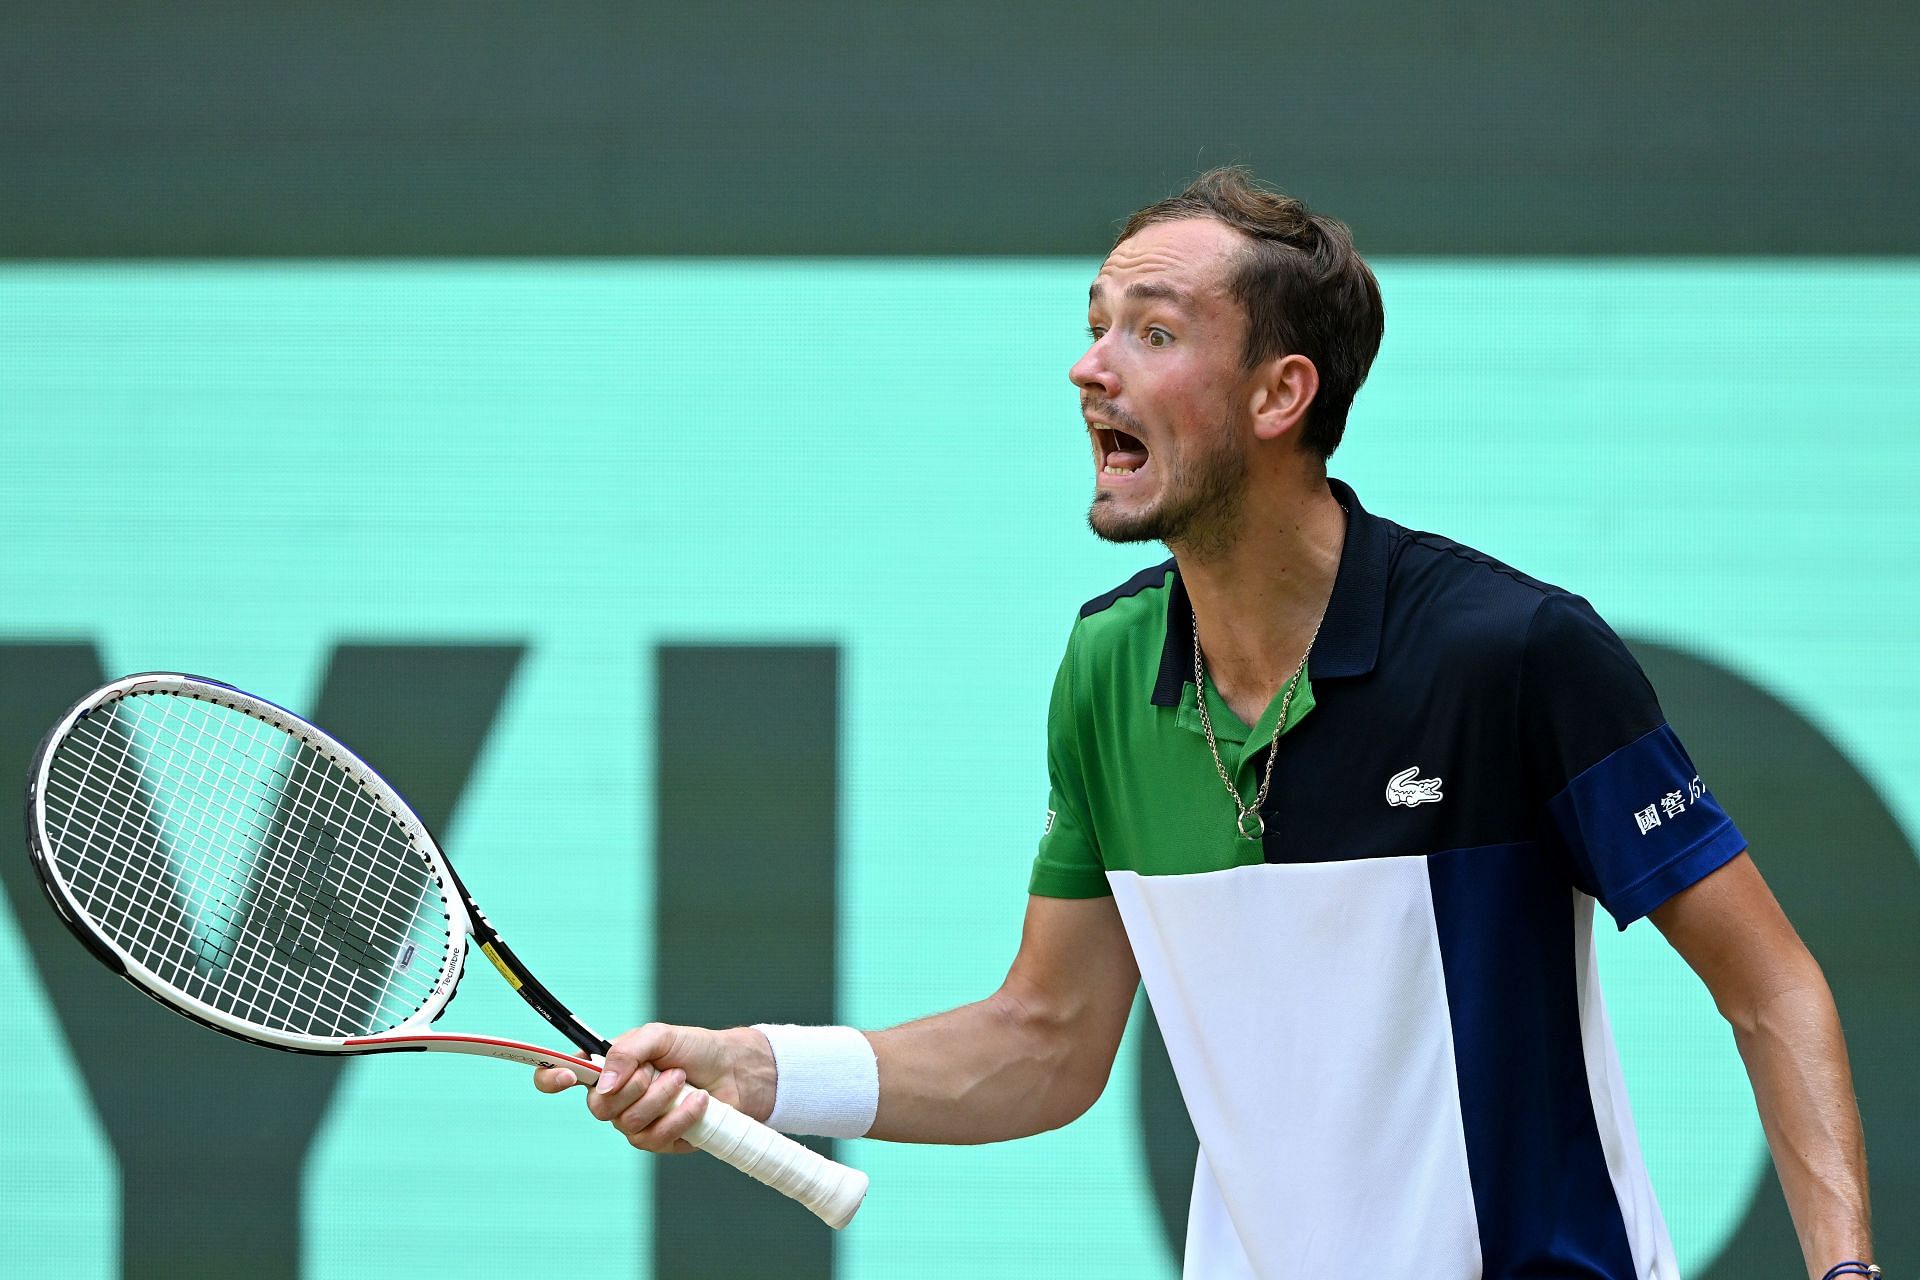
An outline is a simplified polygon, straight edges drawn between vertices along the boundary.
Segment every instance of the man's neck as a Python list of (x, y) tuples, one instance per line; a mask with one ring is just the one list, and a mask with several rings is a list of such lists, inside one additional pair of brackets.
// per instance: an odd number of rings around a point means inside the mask
[(1252, 724), (1299, 664), (1330, 599), (1346, 534), (1346, 515), (1323, 478), (1318, 477), (1297, 489), (1247, 502), (1242, 510), (1242, 524), (1231, 543), (1205, 557), (1179, 545), (1172, 546), (1194, 613), (1209, 680), (1244, 722)]

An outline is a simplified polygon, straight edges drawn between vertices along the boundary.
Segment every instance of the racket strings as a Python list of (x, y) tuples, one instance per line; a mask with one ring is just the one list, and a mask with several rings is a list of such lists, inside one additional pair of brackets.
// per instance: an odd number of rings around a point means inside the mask
[[(231, 857), (231, 849), (263, 841), (268, 817), (256, 804), (239, 808), (229, 803), (186, 813), (164, 803), (161, 795), (191, 781), (186, 765), (199, 764), (219, 769), (208, 781), (209, 787), (232, 786), (238, 780), (231, 760), (216, 760), (206, 748), (196, 748), (192, 754), (169, 757), (146, 754), (160, 787), (152, 788), (141, 784), (135, 740), (126, 732), (128, 725), (102, 721), (84, 772), (77, 775), (56, 765), (56, 774), (70, 781), (77, 793), (120, 815), (114, 829), (103, 834), (102, 849), (133, 849), (141, 858), (94, 868), (114, 876), (115, 906), (127, 911), (136, 892), (151, 888), (152, 873), (144, 865), (157, 856), (163, 828), (171, 821), (188, 837), (175, 846), (176, 854), (193, 863), (200, 885), (213, 887), (211, 898), (195, 905), (203, 925), (210, 915), (221, 928), (231, 928), (240, 899), (232, 890), (233, 879), (244, 875), (244, 868)], [(216, 946), (216, 955), (204, 958), (218, 968), (226, 957)], [(110, 744), (116, 755), (103, 756)]]
[(75, 897), (105, 933), (164, 981), (223, 1012), (272, 1029), (337, 1038), (387, 1029), (417, 1012), (433, 996), (451, 944), (451, 922), (432, 870), (405, 826), (340, 764), (278, 727), (238, 710), (187, 696), (147, 693), (121, 697), (82, 718), (55, 750), (49, 771), (47, 826), (57, 865)]
[[(285, 840), (266, 846), (269, 856), (263, 872), (252, 879), (269, 893), (268, 931), (279, 925), (278, 949), (285, 945), (290, 908), (322, 906), (329, 921), (341, 919), (335, 892), (324, 880), (328, 867), (318, 868), (322, 878), (317, 886), (306, 874), (316, 849), (307, 843), (315, 833), (338, 829), (356, 840), (373, 841), (389, 832), (373, 829), (367, 819), (379, 811), (358, 786), (341, 786), (325, 758), (302, 746), (293, 752), (287, 771), (270, 770), (273, 783), (296, 801), (290, 810), (283, 802)], [(343, 1004), (367, 1002), (368, 990), (355, 988), (355, 975), (342, 969), (343, 951), (352, 950), (356, 969), (379, 963), (364, 929), (357, 929), (351, 904), (343, 916), (350, 924), (333, 936), (341, 951), (328, 952), (297, 941), (292, 959), (307, 964), (306, 977)], [(411, 872), (409, 889), (424, 891), (429, 876), (403, 836), (387, 865)], [(284, 1017), (278, 1002), (299, 998), (302, 990), (285, 982), (285, 972), (267, 971), (272, 981), (262, 991), (276, 1002), (254, 1012)], [(343, 795), (354, 804), (344, 811), (338, 803)], [(400, 881), (389, 880), (386, 898)], [(258, 948), (260, 937), (244, 939)], [(317, 963), (327, 966), (316, 973), (311, 966)], [(329, 854), (337, 852), (329, 836)], [(243, 721), (250, 728), (259, 722)], [(314, 902), (323, 894), (328, 901)]]
[[(240, 938), (241, 946), (232, 951), (219, 947), (213, 959), (216, 963), (227, 955), (236, 954), (244, 961), (255, 961), (252, 965), (228, 970), (239, 978), (258, 980), (254, 989), (246, 993), (245, 1008), (237, 1011), (255, 1020), (273, 1025), (285, 1022), (290, 1011), (280, 1007), (317, 993), (287, 980), (288, 976), (271, 965), (262, 970), (257, 963), (262, 957), (259, 946), (260, 938)], [(276, 919), (284, 921), (289, 900), (284, 890), (289, 882), (299, 889), (298, 864), (282, 866), (290, 847), (284, 842), (277, 846), (265, 846), (270, 856), (265, 875), (251, 877), (255, 890), (263, 887), (269, 891), (261, 907), (267, 912), (278, 912), (261, 917), (271, 922)], [(305, 978), (308, 988), (317, 986), (319, 995), (340, 1004), (354, 1003), (365, 1004), (368, 993), (364, 989), (356, 990), (351, 986), (342, 987), (340, 967), (336, 961), (315, 973), (311, 962), (327, 958), (308, 953), (291, 957), (306, 964)], [(356, 816), (340, 812), (335, 796), (325, 794), (310, 782), (301, 780), (298, 764), (284, 772), (269, 760), (269, 782), (272, 786), (290, 788), (290, 794), (312, 805), (322, 802), (330, 803), (333, 812), (325, 815), (348, 826)], [(127, 733), (119, 733), (120, 760), (114, 762), (113, 784), (126, 789), (128, 781), (124, 770), (131, 757)], [(213, 773), (203, 752), (189, 752), (184, 762), (186, 775), (192, 777), (197, 768), (203, 776)], [(253, 732), (249, 745), (282, 746), (282, 754), (294, 741), (273, 730), (266, 734), (264, 744), (260, 733)], [(173, 852), (191, 849), (193, 836), (206, 837), (205, 823), (183, 830), (188, 840), (174, 839), (169, 848)], [(204, 985), (193, 981), (195, 975), (176, 971), (166, 976), (177, 980), (182, 989), (195, 989)], [(236, 869), (231, 858), (222, 858), (222, 868), (228, 882), (226, 887), (230, 892)], [(234, 895), (221, 894), (218, 905), (230, 907), (222, 914), (228, 927), (232, 924), (230, 910)], [(265, 807), (253, 805), (255, 820), (248, 824), (257, 829), (262, 825)], [(142, 758), (148, 761), (171, 760), (171, 756), (148, 751)], [(116, 829), (123, 843), (128, 834), (125, 814)], [(152, 803), (144, 806), (147, 827), (153, 826)], [(244, 985), (231, 982), (222, 985), (219, 991), (226, 992), (231, 988), (244, 991)], [(175, 771), (163, 765), (158, 772), (164, 781)], [(142, 853), (151, 851), (151, 836), (148, 832), (148, 839), (142, 842)], [(172, 941), (177, 944), (184, 934), (176, 925)], [(203, 962), (208, 959), (204, 947), (198, 947), (198, 959)], [(176, 706), (191, 708), (196, 705), (174, 698)], [(362, 810), (372, 813), (372, 806), (363, 799)], [(134, 787), (129, 794), (145, 796), (146, 792)], [(235, 724), (249, 727), (253, 722), (239, 719)], [(222, 795), (216, 776), (214, 795)], [(290, 835), (296, 828), (292, 821), (286, 827)], [(349, 1019), (342, 1024), (350, 1026), (358, 1019)], [(368, 958), (363, 954), (357, 958), (364, 964)], [(283, 738), (285, 745), (275, 742), (275, 738)], [(194, 994), (215, 994), (201, 990)], [(255, 842), (247, 847), (260, 848)], [(177, 913), (167, 913), (177, 919)], [(201, 871), (206, 870), (202, 859)], [(232, 826), (230, 820), (222, 825)], [(296, 820), (299, 814), (289, 815)]]
[[(135, 761), (133, 743), (124, 731), (106, 733), (89, 760), (93, 772), (102, 773), (102, 748), (111, 741), (117, 750), (117, 758), (109, 758), (112, 772), (105, 780), (110, 791), (89, 793), (109, 804), (118, 800), (120, 810), (114, 828), (106, 833), (110, 848), (118, 846), (127, 856), (124, 862), (104, 868), (116, 874), (108, 886), (118, 892), (103, 903), (122, 912), (117, 921), (110, 911), (108, 923), (133, 924), (129, 942), (147, 944), (148, 955), (140, 956), (181, 988), (199, 996), (217, 994), (195, 978), (203, 976), (209, 960), (215, 965), (237, 953), (245, 961), (253, 958), (244, 950), (230, 950), (215, 943), (215, 955), (207, 956), (206, 935), (190, 939), (178, 903), (167, 893), (154, 893), (157, 879), (151, 864), (157, 853), (157, 826), (165, 824), (156, 814), (157, 804), (128, 771)], [(224, 927), (232, 927), (231, 907), (247, 897), (246, 884), (237, 873), (243, 870), (229, 857), (222, 856), (217, 871), (225, 882), (215, 888), (213, 905)], [(240, 1011), (265, 1022), (262, 1013), (272, 1013), (272, 998), (283, 993), (287, 985), (269, 971)], [(168, 850), (176, 855), (185, 853), (203, 879), (210, 869), (203, 858), (192, 857), (194, 838), (206, 845), (207, 827), (203, 821), (183, 826)], [(158, 903), (164, 922), (172, 926), (166, 940), (173, 950), (159, 951), (150, 935), (152, 921), (142, 921), (129, 910), (135, 902)], [(175, 961), (190, 953), (200, 973), (182, 971)], [(172, 769), (162, 766), (158, 774), (164, 781)], [(271, 876), (262, 882), (269, 892), (275, 887)], [(180, 889), (180, 877), (174, 875), (172, 889)], [(329, 977), (324, 972), (318, 981), (326, 988)], [(247, 977), (247, 968), (229, 971)], [(149, 754), (144, 757), (150, 762), (164, 758)], [(337, 999), (346, 994), (335, 990), (330, 993)], [(123, 797), (138, 798), (129, 805)], [(268, 910), (274, 906), (270, 901), (262, 904)], [(288, 776), (272, 770), (283, 781)], [(243, 886), (236, 894), (236, 880)]]

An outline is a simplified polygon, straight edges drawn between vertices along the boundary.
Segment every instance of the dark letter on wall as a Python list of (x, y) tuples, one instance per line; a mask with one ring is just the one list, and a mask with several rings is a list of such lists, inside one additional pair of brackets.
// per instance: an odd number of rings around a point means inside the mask
[[(297, 1275), (300, 1257), (300, 1180), (303, 1163), (344, 1064), (338, 1060), (270, 1052), (199, 1028), (144, 998), (90, 957), (50, 911), (26, 859), (17, 852), (0, 858), (0, 879), (120, 1168), (122, 1274), (129, 1277), (252, 1278)], [(522, 652), (520, 645), (342, 645), (333, 655), (313, 718), (388, 775), (430, 827), (445, 828)], [(30, 757), (41, 736), (77, 698), (106, 679), (92, 644), (0, 644), (0, 831), (21, 831), (20, 802)]]
[[(834, 1022), (836, 963), (838, 649), (830, 647), (676, 645), (658, 650), (654, 749), (657, 765), (655, 951), (656, 1011), (659, 1020), (722, 1027), (749, 1022)], [(729, 1280), (740, 1275), (822, 1280), (832, 1274), (834, 1235), (803, 1209), (710, 1159), (663, 1160), (654, 1166), (654, 1275), (682, 1280)]]

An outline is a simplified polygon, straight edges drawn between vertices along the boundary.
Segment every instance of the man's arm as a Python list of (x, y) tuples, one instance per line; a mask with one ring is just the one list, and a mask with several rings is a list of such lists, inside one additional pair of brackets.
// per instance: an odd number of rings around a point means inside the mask
[[(1089, 1108), (1104, 1089), (1138, 985), (1138, 971), (1112, 898), (1067, 899), (1030, 896), (1019, 952), (998, 991), (981, 1001), (868, 1036), (878, 1060), (880, 1099), (870, 1137), (907, 1142), (973, 1144), (1027, 1136), (1065, 1125)], [(764, 1036), (748, 1027), (722, 1031), (650, 1023), (616, 1039), (598, 1086), (587, 1097), (593, 1115), (613, 1122), (636, 1148), (657, 1152), (689, 1150), (682, 1136), (704, 1110), (704, 1096), (668, 1110), (682, 1082), (708, 1091), (763, 1122), (773, 1111), (775, 1062)], [(556, 1093), (577, 1082), (564, 1068), (536, 1072), (537, 1087)]]
[(1838, 1014), (1823, 973), (1786, 918), (1750, 858), (1743, 853), (1653, 911), (1650, 918), (1704, 982), (1731, 1027), (1752, 1084), (1759, 1113), (1811, 1277), (1817, 1280), (1835, 1263), (1849, 1259), (1872, 1262), (1866, 1166), (1861, 1126)]

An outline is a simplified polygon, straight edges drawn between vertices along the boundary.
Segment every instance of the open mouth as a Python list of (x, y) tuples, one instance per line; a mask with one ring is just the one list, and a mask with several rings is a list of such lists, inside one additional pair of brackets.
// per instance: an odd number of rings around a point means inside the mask
[(1149, 454), (1147, 447), (1139, 438), (1115, 427), (1100, 423), (1089, 423), (1095, 442), (1096, 454), (1101, 464), (1101, 473), (1107, 475), (1131, 475), (1146, 465)]

